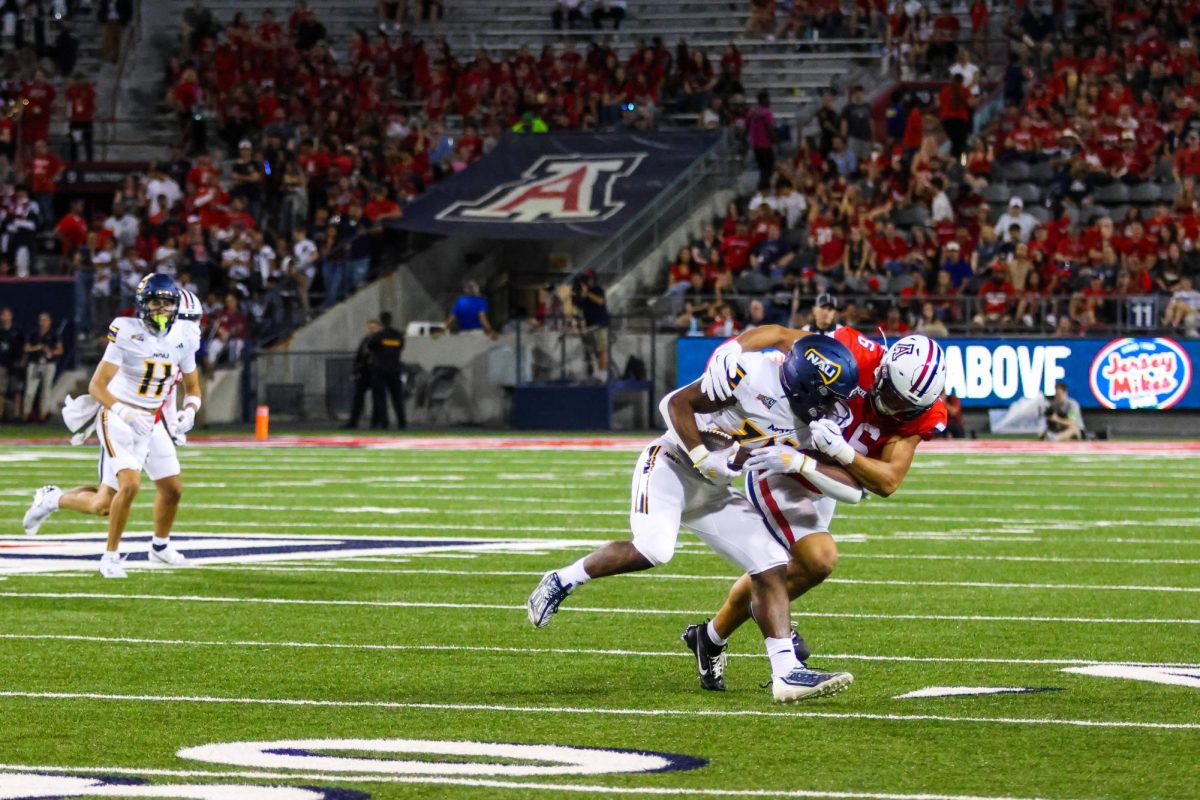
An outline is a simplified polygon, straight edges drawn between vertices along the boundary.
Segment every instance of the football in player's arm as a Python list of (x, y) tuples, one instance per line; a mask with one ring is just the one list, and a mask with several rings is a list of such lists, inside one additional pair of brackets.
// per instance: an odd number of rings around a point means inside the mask
[[(925, 387), (924, 397), (932, 396), (930, 403), (922, 407), (914, 404), (911, 397), (903, 397), (885, 376), (877, 374), (886, 354), (882, 347), (848, 326), (838, 329), (834, 337), (848, 345), (859, 361), (859, 374), (869, 406), (858, 421), (863, 433), (848, 426), (845, 430), (833, 419), (820, 420), (810, 425), (815, 449), (844, 465), (866, 490), (883, 497), (890, 496), (899, 488), (911, 466), (918, 445), (946, 426), (945, 406), (939, 399), (944, 381), (944, 367), (939, 346), (925, 337), (913, 336), (904, 338), (925, 340), (930, 362), (926, 371), (931, 385)], [(721, 346), (714, 354), (701, 383), (706, 397), (720, 398), (733, 390), (728, 381), (736, 375), (737, 358), (742, 352), (776, 349), (786, 352), (808, 332), (775, 325), (766, 325), (749, 330)], [(884, 426), (893, 433), (879, 442)], [(871, 425), (879, 417), (883, 417), (887, 426)], [(910, 344), (902, 340), (894, 344), (904, 350)], [(917, 364), (913, 378), (922, 376), (919, 368), (925, 364)], [(862, 443), (857, 449), (844, 435)]]
[[(546, 573), (527, 601), (530, 623), (544, 628), (572, 590), (593, 579), (655, 567), (672, 559), (681, 526), (687, 526), (719, 554), (746, 572), (748, 603), (752, 598), (772, 668), (772, 690), (776, 701), (785, 702), (837, 693), (854, 679), (847, 673), (819, 673), (798, 664), (791, 641), (786, 566), (790, 558), (787, 549), (766, 529), (753, 503), (728, 485), (738, 474), (742, 454), (738, 440), (764, 441), (795, 436), (796, 419), (815, 419), (857, 386), (857, 371), (850, 350), (828, 337), (814, 336), (811, 344), (795, 348), (782, 362), (762, 354), (747, 354), (739, 368), (741, 388), (717, 400), (706, 397), (697, 382), (668, 395), (660, 405), (669, 430), (644, 449), (634, 469), (630, 521), (633, 541), (613, 541), (572, 564)], [(712, 688), (722, 688), (723, 658), (697, 662)], [(815, 460), (801, 455), (797, 470), (815, 474)], [(719, 431), (720, 444), (705, 440), (709, 425)]]
[[(845, 326), (831, 336), (851, 350), (858, 367), (858, 389), (823, 418), (808, 423), (813, 449), (843, 466), (865, 490), (886, 497), (898, 490), (911, 466), (917, 446), (945, 428), (947, 417), (940, 395), (946, 377), (942, 349), (928, 337), (917, 335), (902, 338), (887, 349)], [(785, 461), (779, 445), (757, 451), (744, 465), (752, 474), (746, 488), (772, 501), (772, 490), (779, 500), (759, 505), (767, 526), (790, 543), (789, 594), (793, 600), (823, 582), (836, 566), (837, 548), (828, 528), (836, 506), (831, 495), (820, 496), (771, 477), (796, 472), (793, 460)], [(807, 333), (778, 326), (765, 326), (748, 331), (719, 347), (710, 360), (701, 384), (705, 395), (718, 400), (733, 393), (738, 382), (737, 365), (744, 351), (774, 348), (786, 350)], [(706, 628), (705, 646), (709, 655), (724, 649), (726, 639), (750, 617), (750, 600), (744, 575), (732, 588), (722, 608)], [(797, 654), (802, 661), (808, 654), (807, 645), (797, 636)]]

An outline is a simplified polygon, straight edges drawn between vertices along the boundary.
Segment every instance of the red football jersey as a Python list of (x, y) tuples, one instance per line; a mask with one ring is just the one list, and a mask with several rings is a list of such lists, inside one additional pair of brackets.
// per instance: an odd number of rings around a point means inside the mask
[(915, 418), (902, 420), (880, 414), (869, 399), (869, 393), (875, 379), (875, 375), (885, 353), (883, 346), (869, 339), (847, 325), (835, 332), (834, 337), (849, 349), (857, 362), (859, 373), (859, 391), (848, 401), (838, 406), (835, 419), (842, 428), (847, 441), (859, 454), (878, 459), (885, 444), (893, 438), (917, 435), (927, 442), (946, 428), (948, 414), (944, 403), (940, 398), (929, 408)]

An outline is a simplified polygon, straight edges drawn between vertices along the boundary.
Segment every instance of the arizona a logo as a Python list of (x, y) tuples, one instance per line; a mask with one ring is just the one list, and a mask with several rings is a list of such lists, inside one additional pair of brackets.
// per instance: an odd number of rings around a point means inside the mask
[(474, 222), (544, 222), (603, 221), (624, 208), (624, 202), (612, 200), (613, 186), (617, 179), (631, 175), (645, 157), (645, 153), (585, 156), (571, 155), (542, 157), (524, 172), (521, 179), (501, 185), (478, 200), (457, 202), (437, 214), (439, 220)]

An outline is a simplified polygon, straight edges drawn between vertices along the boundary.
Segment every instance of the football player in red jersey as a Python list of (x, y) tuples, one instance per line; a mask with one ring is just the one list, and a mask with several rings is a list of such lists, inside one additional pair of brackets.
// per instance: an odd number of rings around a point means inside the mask
[[(940, 398), (945, 381), (945, 357), (939, 344), (924, 335), (908, 335), (886, 348), (849, 327), (841, 327), (832, 336), (850, 349), (859, 368), (859, 389), (846, 401), (839, 402), (830, 416), (810, 423), (811, 448), (844, 466), (866, 491), (885, 497), (894, 493), (904, 480), (919, 444), (934, 437), (947, 427), (947, 410)], [(828, 529), (837, 503), (791, 475), (795, 451), (788, 446), (774, 445), (756, 450), (744, 467), (747, 493), (775, 537), (788, 545), (791, 557), (787, 573), (790, 597), (795, 599), (827, 579), (837, 563), (837, 547)], [(763, 326), (746, 332), (717, 348), (700, 385), (707, 397), (720, 399), (732, 393), (730, 366), (742, 351), (778, 348), (786, 352), (805, 332), (777, 326)], [(723, 671), (727, 638), (750, 617), (749, 583), (745, 575), (734, 584), (717, 616), (686, 638), (700, 665)], [(802, 638), (793, 631), (798, 660), (805, 661), (812, 653)]]

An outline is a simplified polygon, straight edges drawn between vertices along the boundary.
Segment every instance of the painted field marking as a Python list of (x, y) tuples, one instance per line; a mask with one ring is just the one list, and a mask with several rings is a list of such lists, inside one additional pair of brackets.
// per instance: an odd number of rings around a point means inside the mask
[[(297, 641), (211, 640), (184, 640), (129, 637), (109, 637), (69, 634), (9, 634), (0, 634), (0, 640), (35, 641), (56, 641), (119, 645), (142, 645), (154, 647), (244, 648), (249, 649), (327, 649), (372, 652), (410, 651), (455, 653), (459, 652), (538, 656), (547, 655), (692, 659), (692, 654), (683, 650), (661, 651), (618, 649), (516, 647), (506, 646), (312, 642)], [(1062, 658), (1052, 659), (961, 657), (937, 657), (832, 653), (819, 655), (822, 661), (841, 661), (1050, 666), (1109, 666), (1190, 669), (1191, 665), (1180, 663), (1161, 663)], [(734, 652), (729, 657), (762, 659), (761, 652), (746, 653)]]
[[(1183, 593), (1200, 593), (1200, 587), (1137, 585), (1100, 585), (1057, 583), (1027, 583), (971, 581), (923, 581), (828, 578), (823, 583), (868, 586), (897, 586), (931, 588), (978, 588), (1034, 590), (1078, 590)], [(545, 571), (495, 570), (461, 570), (406, 568), (392, 570), (288, 566), (260, 567), (256, 565), (231, 565), (218, 568), (226, 570), (289, 572), (334, 572), (405, 575), (489, 576), (500, 577), (541, 577)], [(733, 579), (728, 575), (706, 575), (650, 572), (632, 573), (616, 577), (650, 580), (711, 581), (729, 583)]]
[[(567, 513), (610, 514), (625, 515), (629, 502), (628, 498), (617, 496), (609, 498), (561, 498), (515, 494), (499, 497), (493, 497), (476, 494), (434, 494), (415, 486), (407, 486), (402, 490), (389, 487), (385, 490), (365, 492), (318, 492), (317, 497), (322, 500), (377, 500), (383, 497), (394, 500), (409, 499), (453, 503), (513, 504), (523, 508), (529, 505), (542, 505), (556, 507), (567, 505), (585, 506), (595, 510), (584, 512), (571, 511)], [(264, 491), (247, 491), (236, 487), (236, 496), (240, 499), (279, 498), (280, 492)], [(1039, 511), (1085, 512), (1089, 510), (1085, 506), (1038, 503)], [(254, 481), (255, 488), (312, 486), (310, 481), (288, 482)], [(1122, 509), (1131, 512), (1162, 513), (1164, 509), (1159, 505), (1133, 505), (1123, 502)], [(977, 499), (970, 502), (971, 508), (1011, 508), (1011, 500), (992, 502)], [(231, 488), (224, 484), (213, 484), (202, 482), (187, 482), (187, 491)], [(28, 488), (0, 490), (0, 497), (29, 498), (32, 493)], [(892, 511), (916, 507), (899, 498), (887, 504)], [(905, 490), (904, 495), (939, 495), (936, 491), (925, 492)], [(1144, 494), (1145, 498), (1168, 499), (1173, 495)], [(1040, 492), (1012, 496), (1045, 497)], [(442, 489), (446, 488), (440, 483), (428, 483), (428, 487)], [(1111, 497), (1111, 493), (1098, 493), (1087, 497)], [(189, 501), (190, 507), (213, 507)], [(1173, 497), (1192, 499), (1192, 495), (1180, 494)], [(338, 507), (333, 505), (323, 508), (335, 512)], [(1032, 534), (1036, 530), (1027, 526), (1026, 531)], [(0, 505), (22, 505), (19, 503), (0, 503)], [(439, 512), (447, 509), (428, 509), (432, 512)], [(554, 508), (546, 513), (561, 513)], [(1072, 497), (1086, 497), (1072, 492)], [(919, 507), (934, 507), (928, 503)], [(1127, 497), (1136, 495), (1122, 494)]]
[[(517, 611), (525, 612), (525, 605), (404, 601), (382, 601), (276, 598), (248, 598), (188, 595), (117, 594), (82, 592), (0, 592), (0, 598), (25, 599), (84, 599), (118, 601), (141, 601), (187, 603), (214, 603), (315, 606)], [(883, 614), (840, 612), (808, 612), (793, 610), (792, 616), (806, 618), (997, 622), (1063, 623), (1070, 624), (1129, 624), (1200, 625), (1200, 619), (1182, 618), (1112, 618), (993, 615), (951, 615)], [(566, 605), (561, 612), (669, 616), (695, 616), (711, 614), (711, 610), (579, 607)]]
[(981, 687), (959, 686), (933, 686), (895, 696), (891, 699), (910, 699), (979, 696), (1011, 694), (1022, 694), (1061, 691), (1061, 689), (1045, 687)]
[[(190, 561), (183, 569), (225, 563), (242, 564), (268, 562), (339, 559), (370, 554), (407, 556), (425, 554), (431, 557), (470, 558), (473, 551), (493, 551), (504, 553), (527, 551), (542, 553), (555, 547), (555, 541), (543, 539), (501, 539), (486, 537), (431, 538), (388, 536), (316, 536), (212, 535), (177, 532), (172, 539)], [(0, 573), (26, 575), (40, 573), (56, 573), (73, 570), (89, 572), (95, 569), (104, 538), (102, 534), (92, 534), (52, 537), (0, 537)], [(126, 536), (129, 568), (158, 570), (163, 566), (147, 561), (148, 535), (130, 532)]]
[(1110, 720), (995, 717), (964, 717), (922, 714), (886, 714), (862, 712), (825, 712), (796, 709), (776, 711), (761, 710), (665, 709), (604, 708), (549, 706), (517, 706), (458, 703), (427, 703), (383, 701), (166, 695), (137, 695), (77, 692), (28, 692), (3, 690), (0, 696), (20, 699), (85, 700), (138, 703), (173, 703), (322, 707), (335, 708), (384, 708), (418, 710), (488, 712), (519, 714), (566, 714), (590, 716), (671, 717), (696, 717), (734, 718), (739, 717), (891, 721), (900, 722), (929, 721), (1008, 725), (1058, 726), (1092, 728), (1180, 730), (1187, 731), (1200, 730), (1200, 723)]
[(775, 790), (759, 789), (732, 789), (693, 787), (681, 788), (612, 786), (565, 783), (456, 778), (442, 778), (430, 776), (370, 776), (314, 773), (248, 771), (184, 770), (130, 768), (112, 766), (80, 767), (44, 765), (0, 765), (0, 771), (38, 776), (48, 773), (123, 775), (146, 777), (201, 778), (257, 780), (326, 781), (336, 783), (377, 783), (424, 784), (564, 793), (604, 794), (628, 796), (703, 796), (726, 797), (801, 798), (813, 800), (1046, 800), (1038, 797), (1013, 797), (920, 793), (916, 794), (792, 789)]
[(1127, 679), (1194, 688), (1200, 688), (1200, 665), (1170, 667), (1123, 664), (1098, 664), (1081, 667), (1073, 667), (1062, 670), (1066, 672), (1101, 677)]

